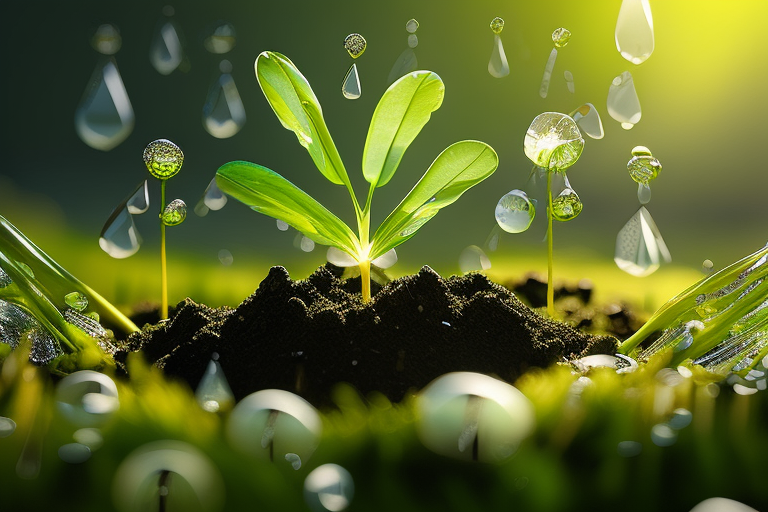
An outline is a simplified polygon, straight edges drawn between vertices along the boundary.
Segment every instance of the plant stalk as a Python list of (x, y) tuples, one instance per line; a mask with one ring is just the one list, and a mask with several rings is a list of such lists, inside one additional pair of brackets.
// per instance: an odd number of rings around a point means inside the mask
[(548, 199), (547, 214), (548, 223), (547, 232), (547, 245), (548, 267), (547, 296), (547, 313), (551, 318), (555, 318), (554, 299), (553, 274), (553, 225), (552, 194), (551, 190), (552, 180), (552, 173), (547, 171), (547, 201)]
[(370, 260), (366, 259), (359, 263), (359, 267), (361, 276), (361, 289), (363, 301), (364, 303), (370, 302), (371, 298), (370, 266)]
[(161, 251), (160, 255), (161, 263), (161, 296), (160, 319), (164, 320), (168, 319), (168, 307), (167, 284), (167, 272), (166, 249), (166, 227), (162, 220), (162, 216), (166, 202), (165, 198), (166, 192), (166, 180), (161, 180), (161, 200), (160, 204), (161, 208), (160, 212), (161, 226)]

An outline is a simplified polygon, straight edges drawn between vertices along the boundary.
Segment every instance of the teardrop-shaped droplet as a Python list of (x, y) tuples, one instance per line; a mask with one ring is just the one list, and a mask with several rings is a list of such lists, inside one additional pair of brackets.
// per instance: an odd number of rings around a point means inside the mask
[(619, 268), (632, 275), (639, 277), (648, 275), (656, 271), (662, 262), (671, 262), (671, 255), (656, 225), (647, 209), (643, 205), (618, 233), (614, 260)]
[(308, 474), (304, 482), (304, 497), (308, 507), (313, 512), (340, 512), (346, 509), (353, 499), (355, 488), (352, 476), (346, 469), (336, 464), (328, 463), (318, 467)]
[(99, 240), (99, 244), (102, 249), (113, 258), (121, 259), (126, 258), (134, 254), (138, 251), (143, 240), (138, 232), (133, 219), (125, 203), (118, 206), (106, 222), (101, 232)]
[(459, 257), (459, 267), (462, 273), (467, 273), (473, 271), (483, 271), (491, 268), (491, 263), (489, 258), (481, 248), (475, 245), (471, 245), (462, 250)]
[(11, 435), (15, 432), (17, 424), (10, 418), (0, 416), (0, 438), (4, 438)]
[(575, 87), (573, 75), (570, 71), (566, 70), (565, 72), (564, 70), (564, 80), (565, 78), (567, 88), (570, 93), (573, 94), (575, 93)]
[(571, 117), (561, 113), (553, 112), (546, 112), (539, 115), (533, 120), (526, 133), (524, 140), (524, 151), (526, 155), (536, 166), (546, 169), (562, 172), (577, 162), (584, 147), (584, 141), (577, 125)]
[(628, 161), (627, 168), (631, 178), (636, 182), (640, 184), (646, 184), (656, 179), (659, 173), (662, 169), (662, 166), (658, 159), (652, 156), (640, 155), (642, 156), (634, 156)]
[(501, 39), (499, 35), (495, 33), (492, 54), (488, 64), (488, 71), (493, 77), (500, 78), (509, 75), (510, 70)]
[(184, 57), (182, 42), (175, 24), (171, 19), (164, 19), (159, 22), (152, 40), (150, 48), (150, 61), (154, 68), (162, 75), (168, 75), (178, 68)]
[(620, 75), (614, 78), (609, 89), (607, 100), (607, 109), (610, 116), (617, 121), (621, 123), (623, 128), (630, 129), (641, 120), (642, 113), (640, 104), (634, 84), (632, 75), (629, 71), (625, 71)]
[(328, 249), (326, 254), (326, 258), (328, 262), (339, 267), (349, 267), (356, 266), (359, 264), (357, 260), (347, 253), (335, 247), (330, 246)]
[(540, 97), (545, 98), (547, 97), (552, 73), (553, 72), (558, 53), (557, 48), (553, 48), (548, 58), (543, 75), (539, 93)]
[(277, 219), (276, 221), (276, 225), (279, 231), (286, 231), (290, 228), (289, 224), (281, 220)]
[(165, 208), (161, 216), (162, 223), (167, 226), (176, 226), (182, 223), (186, 219), (187, 209), (185, 202), (180, 199), (173, 199)]
[(571, 115), (577, 124), (585, 134), (594, 139), (602, 139), (604, 136), (604, 132), (602, 122), (599, 114), (593, 104), (587, 103), (579, 108)]
[(353, 63), (349, 69), (344, 79), (342, 86), (342, 93), (345, 98), (352, 100), (359, 98), (361, 95), (361, 87), (357, 70), (356, 63)]
[(122, 42), (119, 30), (116, 26), (109, 24), (100, 25), (91, 39), (91, 45), (95, 50), (104, 55), (113, 55), (120, 49)]
[(83, 294), (79, 292), (72, 292), (65, 295), (64, 299), (66, 304), (70, 307), (74, 309), (79, 312), (83, 311), (88, 307), (89, 303), (88, 298)]
[(210, 412), (229, 409), (235, 402), (234, 396), (228, 383), (221, 365), (218, 360), (219, 358), (218, 354), (214, 353), (201, 380), (196, 390), (195, 395), (198, 402), (203, 409)]
[(75, 129), (80, 139), (90, 147), (104, 151), (109, 151), (121, 143), (129, 136), (133, 129), (135, 121), (134, 112), (114, 58), (110, 58), (105, 60), (97, 66), (86, 88), (75, 114)]
[(304, 252), (312, 252), (315, 247), (315, 242), (311, 239), (305, 236), (300, 234), (298, 240), (298, 248)]
[(620, 9), (615, 30), (615, 41), (618, 50), (623, 57), (633, 64), (641, 64), (651, 55), (654, 49), (654, 34), (652, 14), (648, 0), (623, 0)]
[(233, 49), (236, 43), (236, 31), (233, 25), (227, 22), (219, 22), (208, 37), (205, 38), (203, 44), (207, 51), (214, 54), (223, 54), (227, 53)]
[(129, 213), (136, 215), (145, 213), (149, 207), (149, 193), (147, 180), (144, 180), (137, 188), (133, 194), (127, 199), (126, 204)]
[(222, 73), (210, 89), (203, 110), (203, 127), (213, 136), (220, 139), (231, 137), (240, 131), (246, 121), (246, 113), (239, 93), (232, 77), (229, 73)]
[(390, 84), (394, 82), (401, 77), (418, 69), (418, 63), (416, 55), (412, 48), (406, 48), (400, 55), (393, 66), (387, 78), (387, 83)]
[(396, 252), (394, 248), (388, 251), (382, 255), (370, 261), (372, 265), (381, 269), (386, 269), (391, 267), (398, 261), (398, 257)]
[(495, 217), (499, 227), (505, 231), (511, 233), (519, 233), (527, 230), (530, 226), (535, 216), (535, 207), (524, 191), (516, 189), (504, 195), (497, 204), (495, 211)]
[(209, 184), (206, 189), (203, 196), (196, 206), (194, 211), (197, 215), (202, 217), (208, 214), (209, 210), (217, 211), (223, 208), (227, 204), (228, 196), (221, 191), (216, 182), (216, 178), (214, 177)]
[(552, 201), (552, 212), (554, 220), (563, 221), (568, 221), (577, 217), (583, 209), (583, 204), (575, 191), (569, 187), (567, 187)]
[(119, 408), (118, 390), (113, 380), (105, 374), (88, 370), (82, 370), (69, 375), (60, 381), (57, 386), (56, 393), (57, 408), (70, 423), (82, 427), (97, 427), (106, 423)]
[(637, 194), (638, 200), (640, 204), (644, 205), (650, 202), (651, 198), (651, 189), (648, 183), (638, 183), (638, 189)]
[(163, 180), (169, 179), (177, 174), (183, 165), (184, 155), (179, 146), (167, 139), (158, 139), (149, 143), (144, 150), (143, 155), (144, 162), (149, 172), (156, 178)]
[(554, 44), (556, 48), (560, 48), (565, 47), (568, 43), (572, 35), (570, 31), (561, 27), (554, 30), (551, 37)]

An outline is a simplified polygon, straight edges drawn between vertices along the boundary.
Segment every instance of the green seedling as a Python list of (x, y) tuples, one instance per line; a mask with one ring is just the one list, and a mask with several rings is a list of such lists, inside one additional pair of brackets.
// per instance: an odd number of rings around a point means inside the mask
[(32, 346), (30, 357), (35, 363), (48, 366), (57, 373), (68, 373), (77, 369), (99, 367), (112, 361), (104, 354), (112, 349), (114, 339), (111, 333), (102, 327), (98, 320), (103, 319), (127, 333), (138, 331), (136, 325), (99, 294), (70, 274), (28, 239), (6, 219), (0, 216), (0, 334), (0, 353), (3, 347), (13, 347), (28, 341)]
[(240, 161), (227, 163), (218, 169), (216, 179), (218, 188), (257, 211), (283, 221), (317, 243), (328, 245), (349, 257), (360, 268), (363, 301), (371, 300), (370, 275), (371, 261), (381, 257), (411, 237), (444, 207), (454, 202), (467, 190), (492, 174), (498, 166), (498, 156), (489, 145), (476, 141), (460, 141), (446, 148), (434, 161), (416, 185), (371, 236), (370, 231), (371, 200), (375, 189), (388, 183), (394, 174), (407, 148), (441, 104), (444, 96), (444, 84), (438, 75), (429, 71), (417, 71), (402, 77), (389, 87), (377, 105), (371, 121), (363, 153), (362, 170), (369, 189), (364, 206), (359, 203), (346, 170), (325, 123), (319, 102), (306, 79), (288, 58), (278, 53), (264, 51), (257, 59), (255, 64), (257, 79), (266, 98), (284, 127), (294, 132), (322, 174), (332, 183), (345, 186), (351, 196), (357, 221), (357, 235), (341, 220), (309, 195), (275, 172), (261, 165)]

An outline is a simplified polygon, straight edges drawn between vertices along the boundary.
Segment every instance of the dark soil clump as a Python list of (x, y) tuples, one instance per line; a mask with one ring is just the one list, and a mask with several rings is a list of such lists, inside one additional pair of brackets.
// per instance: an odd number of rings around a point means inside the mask
[(295, 392), (317, 406), (331, 405), (331, 389), (339, 382), (349, 382), (363, 394), (378, 390), (393, 401), (400, 401), (409, 390), (422, 388), (435, 378), (450, 371), (470, 371), (491, 374), (511, 383), (530, 367), (546, 367), (558, 361), (593, 353), (615, 353), (616, 339), (610, 336), (595, 336), (583, 333), (564, 324), (548, 320), (521, 303), (512, 292), (479, 274), (443, 279), (426, 265), (418, 274), (397, 279), (385, 285), (368, 305), (350, 290), (359, 290), (359, 279), (341, 281), (328, 269), (322, 266), (304, 281), (293, 281), (283, 267), (273, 267), (258, 289), (235, 309), (227, 308), (212, 309), (188, 299), (178, 305), (170, 320), (131, 335), (117, 357), (120, 362), (129, 351), (141, 350), (149, 361), (163, 368), (167, 375), (180, 377), (195, 388), (215, 351), (237, 399), (260, 389), (277, 388)]

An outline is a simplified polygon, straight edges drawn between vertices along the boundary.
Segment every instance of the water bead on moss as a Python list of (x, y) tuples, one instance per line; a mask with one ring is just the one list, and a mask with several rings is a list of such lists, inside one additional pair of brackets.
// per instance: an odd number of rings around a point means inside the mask
[(490, 23), (490, 27), (494, 34), (499, 34), (503, 31), (504, 25), (505, 23), (503, 19), (499, 17), (495, 17)]
[(552, 39), (555, 47), (560, 48), (565, 47), (568, 43), (571, 37), (571, 32), (566, 29), (561, 27), (553, 31), (552, 35)]
[(355, 59), (359, 57), (363, 54), (366, 49), (367, 45), (365, 38), (361, 35), (356, 33), (352, 33), (345, 38), (344, 43), (344, 47), (352, 58)]
[(499, 201), (495, 210), (495, 217), (499, 227), (505, 231), (511, 233), (519, 233), (527, 230), (530, 226), (535, 215), (535, 207), (524, 191), (516, 189), (504, 195)]
[(524, 151), (527, 157), (536, 165), (542, 168), (558, 172), (562, 172), (575, 163), (580, 156), (584, 146), (584, 141), (578, 127), (573, 119), (565, 114), (554, 112), (547, 112), (541, 114), (534, 119), (527, 131), (524, 140)]
[(175, 199), (166, 206), (161, 216), (162, 223), (168, 226), (175, 226), (181, 224), (186, 219), (187, 209), (186, 205), (182, 199)]
[(155, 177), (161, 180), (166, 180), (176, 175), (180, 170), (184, 160), (184, 156), (182, 151), (176, 144), (169, 140), (165, 139), (158, 139), (148, 144), (143, 153), (143, 158), (149, 172)]
[(575, 191), (570, 188), (566, 188), (552, 201), (552, 212), (554, 220), (563, 221), (568, 221), (577, 217), (581, 212), (583, 208), (583, 204)]

